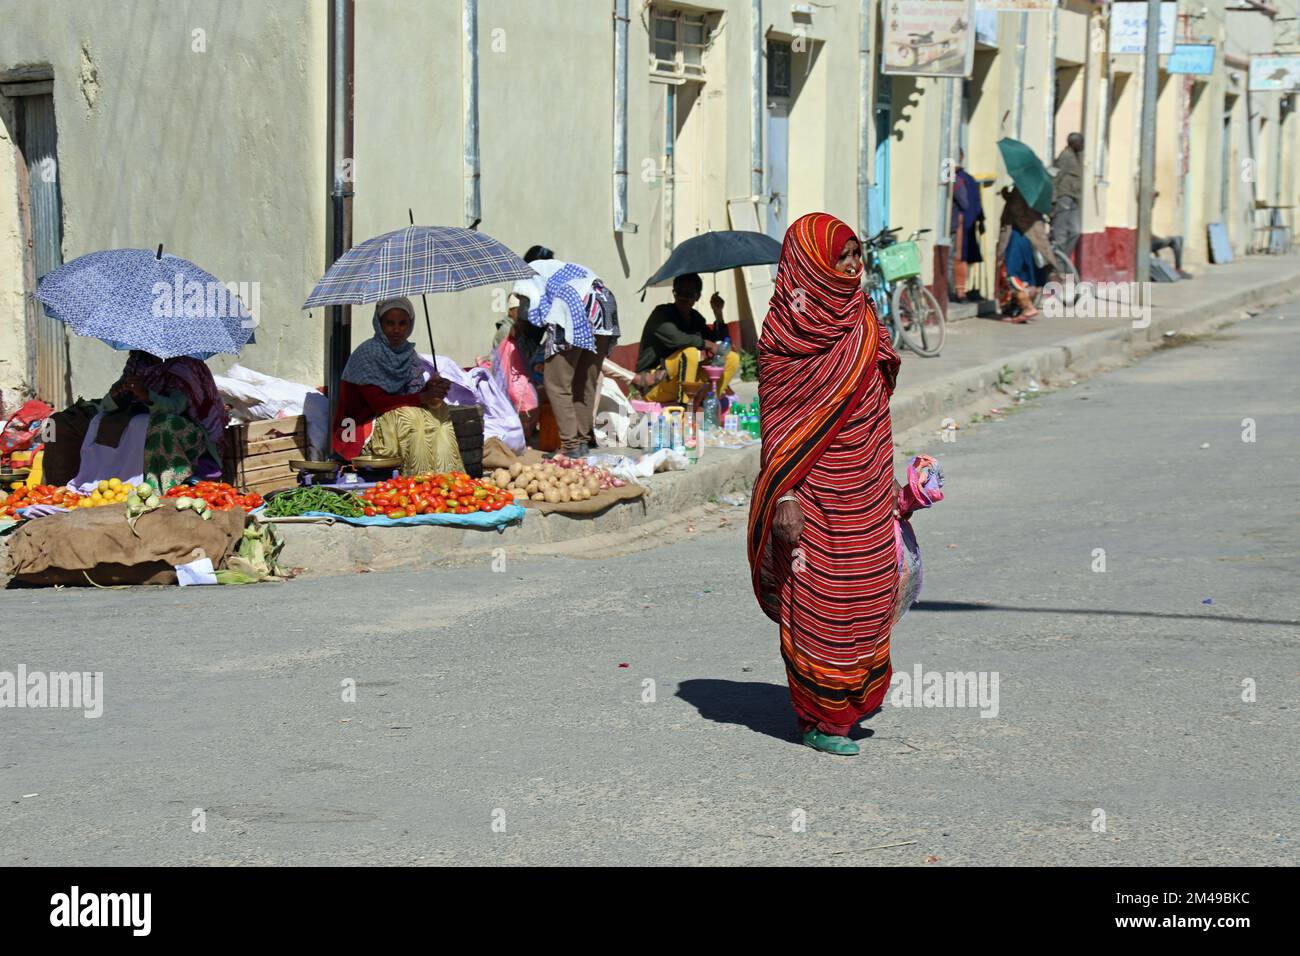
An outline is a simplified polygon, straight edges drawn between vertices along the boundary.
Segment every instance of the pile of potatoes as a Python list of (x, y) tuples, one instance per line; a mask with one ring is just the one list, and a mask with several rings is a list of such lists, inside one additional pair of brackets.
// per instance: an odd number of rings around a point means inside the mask
[(593, 475), (583, 475), (575, 469), (561, 467), (548, 462), (532, 465), (524, 465), (516, 461), (508, 468), (495, 469), (491, 477), (492, 482), (499, 488), (512, 491), (517, 498), (525, 497), (533, 501), (555, 503), (588, 500), (601, 492), (600, 480)]

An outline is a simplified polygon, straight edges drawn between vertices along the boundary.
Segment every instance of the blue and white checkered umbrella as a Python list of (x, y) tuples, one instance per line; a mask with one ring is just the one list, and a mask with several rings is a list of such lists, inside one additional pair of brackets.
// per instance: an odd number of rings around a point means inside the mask
[(164, 359), (183, 356), (206, 359), (217, 353), (237, 354), (253, 335), (255, 321), (231, 284), (224, 283), (186, 259), (160, 252), (143, 249), (113, 249), (87, 254), (49, 272), (40, 281), (36, 295), (48, 314), (81, 335), (97, 338), (118, 350), (143, 350)]
[(364, 241), (341, 256), (328, 270), (304, 303), (304, 310), (317, 306), (374, 303), (397, 297), (429, 293), (452, 292), (534, 276), (530, 266), (504, 244), (483, 233), (457, 227), (414, 225)]

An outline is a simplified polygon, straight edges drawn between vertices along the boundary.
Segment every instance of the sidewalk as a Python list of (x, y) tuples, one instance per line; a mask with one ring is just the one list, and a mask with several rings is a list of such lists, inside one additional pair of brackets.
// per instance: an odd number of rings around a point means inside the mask
[[(1124, 358), (1172, 330), (1186, 330), (1214, 319), (1237, 318), (1238, 310), (1300, 291), (1300, 255), (1245, 257), (1221, 266), (1207, 266), (1199, 277), (1174, 283), (1153, 283), (1149, 328), (1134, 329), (1132, 317), (1041, 316), (1027, 324), (1004, 323), (996, 318), (972, 318), (949, 324), (942, 355), (926, 359), (906, 350), (901, 351), (902, 365), (891, 411), (895, 434), (916, 426), (936, 414), (958, 408), (991, 391), (1003, 366), (1010, 366), (1016, 383), (1102, 360)], [(740, 383), (736, 390), (747, 403), (757, 393), (757, 383)]]
[[(1134, 329), (1132, 317), (1043, 317), (1025, 326), (976, 317), (950, 325), (942, 356), (928, 360), (905, 350), (891, 412), (895, 438), (918, 426), (938, 431), (944, 417), (961, 418), (961, 411), (996, 394), (1000, 378), (1013, 384), (1080, 377), (1101, 364), (1126, 361), (1156, 346), (1166, 331), (1196, 332), (1241, 318), (1243, 309), (1289, 297), (1300, 289), (1300, 254), (1282, 257), (1258, 256), (1211, 268), (1197, 279), (1153, 286), (1150, 326)], [(326, 574), (373, 570), (426, 568), (450, 562), (481, 560), (498, 549), (539, 548), (578, 554), (597, 548), (633, 547), (669, 527), (683, 527), (706, 506), (716, 510), (706, 520), (745, 521), (748, 508), (713, 504), (721, 494), (750, 489), (759, 465), (759, 446), (741, 450), (707, 449), (700, 463), (685, 471), (660, 474), (646, 481), (646, 499), (618, 504), (597, 515), (583, 518), (529, 513), (522, 524), (497, 532), (436, 527), (368, 528), (310, 525), (278, 525), (286, 541), (282, 563)], [(751, 401), (757, 391), (757, 383), (737, 382), (734, 387), (742, 403)]]

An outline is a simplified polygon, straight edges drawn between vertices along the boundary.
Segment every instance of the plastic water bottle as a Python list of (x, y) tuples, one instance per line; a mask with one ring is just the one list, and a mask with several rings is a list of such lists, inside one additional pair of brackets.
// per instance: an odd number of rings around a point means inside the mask
[(689, 462), (692, 465), (698, 463), (700, 450), (700, 413), (693, 413), (688, 417), (685, 433), (685, 447)]
[(674, 452), (681, 454), (685, 454), (686, 450), (683, 431), (683, 424), (680, 416), (674, 416), (671, 428), (671, 441)]
[(729, 336), (725, 336), (712, 364), (718, 367), (725, 366), (727, 356), (731, 350), (731, 342)]
[(651, 422), (651, 433), (650, 444), (652, 452), (660, 450), (664, 447), (663, 430), (664, 423), (662, 413), (652, 417)]
[(718, 429), (719, 401), (711, 388), (703, 403), (703, 430), (707, 432)]

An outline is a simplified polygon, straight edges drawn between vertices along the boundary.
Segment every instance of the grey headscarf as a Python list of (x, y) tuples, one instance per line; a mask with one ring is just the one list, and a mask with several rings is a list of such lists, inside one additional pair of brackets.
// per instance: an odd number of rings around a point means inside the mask
[(405, 311), (414, 325), (414, 310), (409, 298), (399, 297), (377, 303), (372, 321), (374, 336), (355, 349), (348, 361), (342, 375), (342, 380), (359, 385), (374, 385), (393, 395), (416, 393), (424, 387), (423, 370), (421, 364), (417, 361), (414, 342), (409, 339), (396, 348), (392, 346), (383, 332), (380, 320), (384, 313), (395, 308)]

